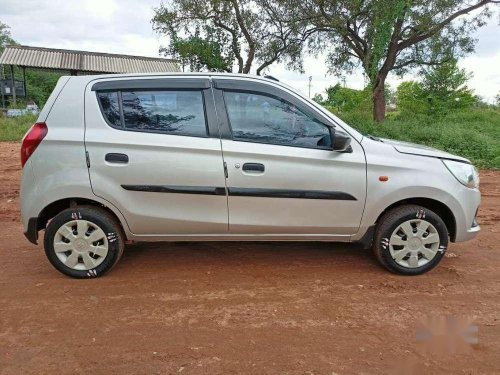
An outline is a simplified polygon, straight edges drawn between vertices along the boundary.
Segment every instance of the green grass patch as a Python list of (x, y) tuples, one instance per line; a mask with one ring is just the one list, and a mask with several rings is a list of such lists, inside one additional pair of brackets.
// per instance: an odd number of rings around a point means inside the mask
[(36, 116), (31, 115), (21, 116), (23, 117), (12, 118), (0, 117), (0, 141), (20, 141), (27, 131), (33, 124), (36, 120)]
[(382, 124), (375, 123), (364, 113), (344, 113), (338, 114), (343, 120), (364, 134), (369, 134), (384, 138), (388, 138), (427, 145), (445, 151), (470, 159), (478, 168), (491, 168), (500, 169), (500, 109), (475, 108), (457, 111), (441, 117), (421, 116), (404, 117), (396, 113), (391, 113)]

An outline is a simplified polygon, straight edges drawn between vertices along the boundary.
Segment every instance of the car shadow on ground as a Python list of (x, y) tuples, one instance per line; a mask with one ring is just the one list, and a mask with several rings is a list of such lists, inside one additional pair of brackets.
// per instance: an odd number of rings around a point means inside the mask
[(127, 246), (121, 264), (125, 268), (148, 264), (148, 268), (167, 269), (174, 267), (208, 267), (212, 266), (225, 267), (244, 265), (259, 266), (293, 267), (297, 266), (342, 268), (343, 267), (353, 267), (369, 272), (380, 271), (380, 266), (371, 251), (363, 248), (360, 244), (316, 242), (155, 242), (151, 243), (135, 243)]

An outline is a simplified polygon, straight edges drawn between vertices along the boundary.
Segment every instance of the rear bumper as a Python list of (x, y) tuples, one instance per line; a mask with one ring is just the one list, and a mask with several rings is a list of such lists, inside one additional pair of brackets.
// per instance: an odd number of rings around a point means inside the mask
[(38, 236), (38, 218), (30, 218), (28, 221), (27, 227), (25, 232), (24, 233), (25, 237), (32, 243), (36, 245), (37, 244)]

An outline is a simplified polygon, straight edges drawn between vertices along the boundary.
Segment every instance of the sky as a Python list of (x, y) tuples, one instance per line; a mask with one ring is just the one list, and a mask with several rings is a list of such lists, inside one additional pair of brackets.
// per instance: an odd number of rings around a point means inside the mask
[[(19, 43), (23, 45), (137, 55), (158, 57), (160, 47), (166, 44), (167, 40), (153, 32), (151, 22), (154, 7), (159, 6), (161, 0), (21, 0), (0, 0), (0, 21), (10, 26), (13, 38)], [(486, 100), (492, 102), (500, 90), (500, 21), (497, 14), (474, 35), (477, 40), (475, 53), (462, 59), (458, 64), (473, 74), (468, 86)], [(324, 93), (326, 88), (339, 82), (343, 84), (342, 77), (328, 74), (323, 56), (305, 58), (304, 62), (305, 74), (286, 70), (285, 66), (280, 64), (272, 65), (266, 73), (273, 76), (308, 95), (309, 77), (311, 76), (311, 94)], [(364, 81), (361, 69), (345, 77), (346, 86), (357, 89), (363, 88)], [(402, 80), (394, 76), (389, 76), (388, 83), (395, 88)], [(411, 74), (407, 74), (403, 80), (410, 80), (416, 78)]]

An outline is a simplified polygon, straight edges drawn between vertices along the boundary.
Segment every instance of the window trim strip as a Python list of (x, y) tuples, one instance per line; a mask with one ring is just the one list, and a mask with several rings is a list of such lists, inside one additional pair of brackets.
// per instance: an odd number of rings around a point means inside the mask
[(184, 78), (157, 78), (153, 79), (137, 79), (113, 80), (97, 82), (92, 85), (91, 91), (106, 91), (129, 90), (143, 90), (141, 91), (168, 89), (206, 89), (210, 88), (210, 81), (207, 79), (192, 78), (194, 79)]

